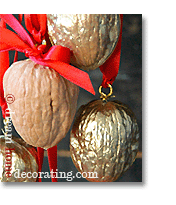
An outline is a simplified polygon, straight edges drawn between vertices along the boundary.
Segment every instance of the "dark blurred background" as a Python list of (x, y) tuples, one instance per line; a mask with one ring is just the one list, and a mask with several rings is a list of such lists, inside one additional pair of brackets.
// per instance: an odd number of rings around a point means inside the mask
[[(123, 19), (122, 47), (121, 54), (121, 62), (119, 72), (117, 77), (113, 85), (113, 89), (116, 99), (128, 105), (132, 109), (136, 116), (139, 128), (140, 136), (140, 142), (139, 151), (142, 152), (142, 14), (124, 14)], [(69, 146), (70, 130), (66, 136), (58, 145), (58, 172), (65, 172), (67, 173), (71, 171), (74, 176), (77, 171), (73, 163), (69, 154)], [(80, 93), (79, 95), (77, 109), (82, 105), (99, 98), (98, 88), (101, 84), (102, 80), (102, 75), (98, 67), (98, 69), (89, 72), (90, 77), (95, 90), (96, 94), (95, 96), (80, 88)], [(142, 158), (138, 157), (133, 164), (130, 169), (123, 174), (116, 182), (142, 182)], [(44, 162), (42, 172), (49, 172), (48, 158), (45, 152)], [(73, 178), (72, 182), (89, 182), (83, 178)], [(13, 63), (14, 52), (10, 50), (10, 63)], [(25, 55), (19, 52), (19, 60), (25, 59)], [(1, 113), (0, 126), (3, 129), (3, 119)], [(13, 135), (20, 137), (16, 131), (13, 126)], [(58, 179), (58, 182), (67, 182), (67, 180), (63, 178), (64, 179)], [(50, 182), (50, 179), (42, 179), (43, 182)], [(1, 130), (1, 134), (3, 134)], [(17, 17), (17, 15), (14, 16)]]

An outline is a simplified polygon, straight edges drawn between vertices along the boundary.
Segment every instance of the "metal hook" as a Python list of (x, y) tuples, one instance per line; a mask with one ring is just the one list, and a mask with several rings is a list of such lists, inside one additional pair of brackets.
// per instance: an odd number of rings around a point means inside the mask
[(108, 99), (113, 93), (113, 89), (111, 85), (109, 83), (108, 86), (110, 89), (110, 91), (108, 95), (106, 95), (106, 94), (102, 92), (102, 86), (99, 87), (99, 93), (102, 95), (100, 97), (103, 101)]

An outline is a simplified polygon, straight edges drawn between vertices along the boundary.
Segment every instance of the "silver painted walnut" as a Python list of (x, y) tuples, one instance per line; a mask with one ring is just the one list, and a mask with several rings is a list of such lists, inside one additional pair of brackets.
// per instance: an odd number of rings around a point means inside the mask
[(116, 14), (47, 14), (48, 25), (48, 29), (50, 37), (54, 44), (59, 45), (63, 45), (61, 46), (68, 47), (72, 52), (71, 59), (71, 63), (79, 68), (86, 70), (93, 70), (97, 68), (104, 63), (113, 51), (118, 41), (120, 30), (120, 15)]
[(23, 61), (19, 61), (11, 65), (6, 72), (3, 79), (4, 95), (12, 94), (15, 98), (15, 100), (12, 104), (8, 104), (8, 107), (12, 110), (11, 116), (13, 124), (16, 130), (20, 135), (27, 143), (36, 147), (41, 147), (46, 149), (55, 146), (63, 138), (64, 138), (70, 127), (74, 117), (76, 111), (77, 101), (79, 90), (78, 86), (72, 83), (61, 76), (55, 71), (49, 67), (45, 67), (36, 63), (29, 59)]
[(135, 116), (128, 106), (125, 105), (118, 101), (113, 101), (105, 102), (101, 100), (97, 100), (91, 102), (86, 105), (80, 107), (77, 114), (71, 133), (70, 144), (71, 157), (76, 167), (81, 173), (86, 172), (88, 181), (99, 182), (107, 182), (114, 181), (124, 172), (131, 166), (135, 159), (137, 154), (139, 143), (138, 141), (139, 139), (138, 127)]

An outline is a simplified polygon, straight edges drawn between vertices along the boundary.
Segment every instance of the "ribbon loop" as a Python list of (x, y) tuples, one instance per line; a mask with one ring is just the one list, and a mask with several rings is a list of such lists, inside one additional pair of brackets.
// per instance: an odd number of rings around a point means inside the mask
[(47, 19), (46, 14), (24, 14), (25, 24), (27, 29), (30, 33), (32, 36), (33, 40), (40, 44), (41, 44), (42, 40), (44, 39), (47, 28)]
[(105, 88), (107, 88), (109, 83), (110, 84), (112, 85), (113, 81), (114, 82), (119, 70), (120, 62), (121, 48), (122, 34), (122, 30), (123, 16), (124, 15), (120, 14), (120, 20), (121, 24), (120, 33), (119, 37), (118, 42), (114, 51), (104, 64), (100, 66), (100, 69), (103, 74), (103, 80), (101, 85)]

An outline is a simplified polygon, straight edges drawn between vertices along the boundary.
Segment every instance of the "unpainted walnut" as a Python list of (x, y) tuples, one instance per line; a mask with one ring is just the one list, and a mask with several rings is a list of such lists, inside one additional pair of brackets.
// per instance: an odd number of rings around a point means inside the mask
[(13, 124), (16, 130), (19, 134), (27, 143), (36, 147), (41, 147), (47, 149), (56, 145), (64, 138), (70, 127), (74, 117), (76, 111), (78, 94), (79, 94), (79, 87), (61, 76), (56, 71), (51, 68), (47, 67), (37, 64), (28, 58), (27, 60), (19, 61), (14, 63), (9, 67), (4, 76), (3, 82), (4, 92), (4, 96), (8, 96), (10, 94), (14, 96), (15, 101), (7, 106), (11, 109), (11, 116)]

